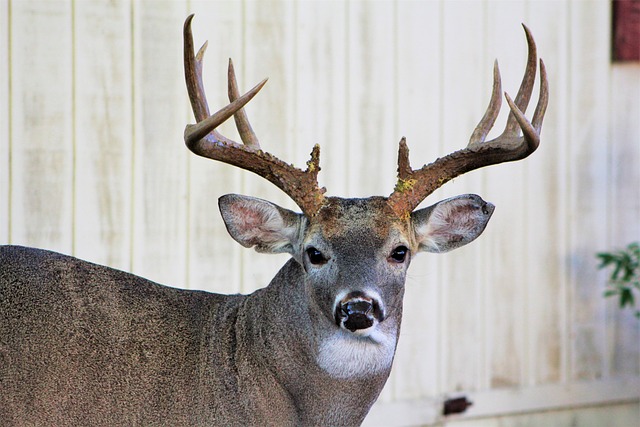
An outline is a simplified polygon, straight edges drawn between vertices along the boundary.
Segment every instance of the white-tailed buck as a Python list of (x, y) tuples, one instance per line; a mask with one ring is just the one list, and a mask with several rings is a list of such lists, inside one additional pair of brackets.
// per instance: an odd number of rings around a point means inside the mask
[[(193, 153), (252, 171), (278, 186), (296, 202), (303, 214), (296, 213), (259, 199), (237, 195), (223, 196), (218, 203), (228, 231), (241, 245), (269, 253), (289, 253), (291, 258), (267, 286), (249, 295), (223, 295), (165, 287), (136, 276), (53, 252), (17, 246), (0, 247), (0, 426), (100, 426), (359, 425), (383, 388), (391, 369), (401, 324), (405, 276), (410, 262), (418, 252), (446, 252), (471, 242), (483, 231), (495, 207), (475, 195), (463, 195), (445, 200), (423, 209), (415, 210), (422, 200), (451, 178), (481, 167), (524, 158), (537, 149), (549, 91), (544, 66), (540, 60), (540, 96), (531, 122), (524, 115), (533, 87), (538, 62), (533, 38), (525, 26), (529, 53), (523, 80), (514, 102), (505, 95), (511, 111), (504, 132), (494, 140), (484, 141), (500, 110), (502, 94), (499, 70), (495, 65), (492, 98), (467, 147), (416, 170), (410, 166), (406, 141), (400, 141), (397, 184), (391, 196), (350, 199), (324, 196), (325, 190), (318, 187), (319, 147), (315, 146), (304, 172), (262, 150), (242, 107), (264, 86), (264, 81), (240, 97), (233, 68), (229, 63), (228, 86), (230, 104), (210, 116), (201, 77), (204, 48), (194, 55), (189, 16), (184, 25), (184, 62), (188, 92), (197, 124), (186, 126), (185, 143)], [(235, 142), (219, 133), (215, 128), (233, 115), (243, 143)]]

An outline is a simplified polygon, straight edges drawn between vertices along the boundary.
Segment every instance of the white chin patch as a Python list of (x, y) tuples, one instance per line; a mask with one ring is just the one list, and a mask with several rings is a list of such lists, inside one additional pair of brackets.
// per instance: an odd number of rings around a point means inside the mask
[(355, 378), (368, 376), (388, 370), (391, 366), (395, 350), (396, 342), (395, 335), (382, 332), (377, 324), (371, 327), (354, 333), (342, 329), (333, 334), (320, 345), (317, 362), (322, 369), (332, 376), (338, 378)]

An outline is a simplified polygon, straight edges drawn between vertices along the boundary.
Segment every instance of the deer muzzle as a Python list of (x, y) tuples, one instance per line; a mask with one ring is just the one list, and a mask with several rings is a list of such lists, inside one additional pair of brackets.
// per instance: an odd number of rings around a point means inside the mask
[(343, 298), (337, 305), (335, 311), (335, 318), (336, 324), (352, 332), (367, 329), (371, 327), (377, 322), (382, 322), (385, 318), (379, 302), (375, 299), (361, 292), (352, 292)]

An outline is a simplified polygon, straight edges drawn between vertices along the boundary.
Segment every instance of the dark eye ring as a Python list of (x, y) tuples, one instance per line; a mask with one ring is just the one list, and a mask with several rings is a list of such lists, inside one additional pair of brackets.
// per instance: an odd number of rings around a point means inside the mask
[(403, 263), (405, 260), (408, 253), (409, 253), (409, 249), (405, 246), (401, 245), (394, 249), (389, 257), (390, 261), (397, 263)]
[(327, 261), (326, 257), (318, 250), (314, 247), (309, 247), (306, 251), (306, 253), (311, 264), (316, 265), (322, 265), (326, 263)]

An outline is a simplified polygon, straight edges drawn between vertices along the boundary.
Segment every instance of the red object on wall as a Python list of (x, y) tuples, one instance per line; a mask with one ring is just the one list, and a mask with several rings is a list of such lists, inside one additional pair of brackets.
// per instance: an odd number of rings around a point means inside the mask
[(613, 10), (613, 19), (612, 56), (614, 61), (640, 61), (640, 0), (615, 0), (612, 2)]

